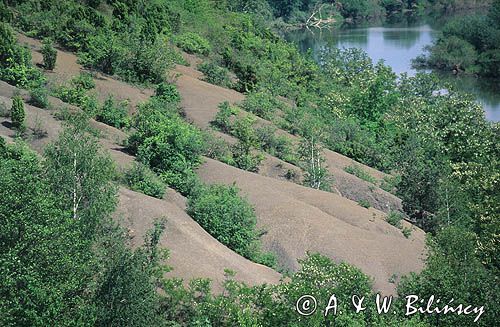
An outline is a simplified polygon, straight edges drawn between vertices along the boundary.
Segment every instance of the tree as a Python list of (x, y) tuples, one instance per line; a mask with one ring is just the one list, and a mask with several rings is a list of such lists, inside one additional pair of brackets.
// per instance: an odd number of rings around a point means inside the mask
[(301, 167), (305, 170), (304, 184), (312, 188), (324, 190), (329, 190), (330, 186), (330, 179), (327, 167), (325, 161), (325, 159), (322, 155), (322, 147), (319, 141), (319, 137), (313, 133), (309, 133), (309, 135), (304, 136), (301, 140), (298, 153), (299, 153), (299, 159)]
[(442, 303), (448, 303), (453, 298), (453, 306), (460, 304), (478, 306), (484, 306), (484, 313), (478, 322), (474, 323), (475, 315), (425, 315), (424, 319), (430, 323), (442, 326), (467, 326), (471, 325), (486, 326), (495, 325), (497, 318), (500, 313), (497, 304), (499, 300), (500, 289), (497, 276), (483, 266), (478, 257), (475, 249), (477, 238), (475, 234), (459, 227), (451, 226), (442, 230), (433, 238), (429, 238), (427, 242), (429, 253), (424, 270), (419, 275), (412, 274), (403, 278), (398, 288), (398, 294), (403, 297), (410, 294), (416, 294), (421, 298), (428, 299), (432, 294), (440, 299)]
[(116, 201), (116, 187), (111, 181), (115, 173), (114, 166), (110, 157), (101, 153), (97, 137), (91, 134), (91, 130), (84, 118), (80, 117), (74, 120), (71, 125), (67, 126), (56, 141), (47, 147), (45, 153), (47, 174), (53, 193), (59, 198), (64, 210), (70, 211), (73, 219), (80, 222), (83, 232), (91, 235), (100, 221), (115, 209)]
[(22, 146), (7, 146), (4, 153), (0, 155), (0, 219), (1, 228), (0, 235), (0, 319), (0, 326), (44, 326), (53, 325), (64, 326), (93, 324), (92, 307), (87, 301), (93, 277), (91, 273), (92, 260), (90, 243), (81, 237), (77, 224), (67, 213), (60, 209), (58, 200), (52, 193), (44, 174), (44, 170), (36, 154)]
[(53, 46), (52, 42), (50, 39), (46, 39), (43, 41), (43, 45), (41, 50), (43, 57), (43, 61), (45, 69), (49, 70), (53, 70), (55, 68), (57, 56), (57, 51)]
[(248, 202), (238, 194), (239, 190), (235, 186), (214, 185), (203, 187), (189, 198), (187, 212), (191, 216), (209, 233), (220, 242), (241, 255), (249, 259), (256, 259), (255, 244), (258, 240), (257, 233), (255, 229), (256, 219), (253, 207)]
[(11, 116), (11, 120), (13, 125), (18, 131), (23, 132), (25, 129), (25, 113), (24, 102), (21, 96), (18, 95), (13, 97), (12, 101)]

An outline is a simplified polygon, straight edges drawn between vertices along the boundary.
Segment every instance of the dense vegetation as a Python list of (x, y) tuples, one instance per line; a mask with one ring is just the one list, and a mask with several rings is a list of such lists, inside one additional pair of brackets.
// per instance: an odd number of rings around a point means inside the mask
[[(141, 164), (125, 175), (125, 182), (133, 189), (158, 197), (164, 196), (163, 183), (188, 196), (190, 213), (219, 240), (250, 259), (273, 265), (273, 259), (259, 250), (253, 210), (234, 188), (201, 185), (194, 171), (206, 151), (246, 170), (258, 170), (259, 150), (284, 154), (292, 162), (305, 162), (302, 152), (313, 152), (319, 165), (301, 166), (308, 172), (310, 187), (323, 188), (325, 171), (320, 153), (323, 146), (400, 177), (395, 187), (409, 218), (429, 232), (429, 256), (423, 273), (404, 277), (398, 288), (399, 296), (410, 294), (428, 295), (439, 292), (442, 299), (487, 306), (479, 326), (492, 326), (498, 317), (499, 269), (498, 243), (500, 208), (499, 180), (500, 126), (486, 121), (481, 107), (468, 96), (451, 89), (445, 95), (434, 93), (444, 86), (433, 76), (424, 74), (399, 78), (383, 63), (374, 63), (360, 50), (325, 50), (320, 66), (271, 32), (265, 20), (272, 15), (287, 19), (314, 6), (316, 2), (284, 1), (257, 2), (248, 8), (246, 2), (214, 1), (34, 1), (19, 2), (5, 1), (0, 4), (0, 41), (0, 79), (31, 91), (34, 100), (44, 102), (44, 77), (32, 64), (29, 50), (18, 45), (8, 23), (30, 35), (54, 40), (60, 46), (78, 53), (84, 66), (133, 82), (156, 85), (156, 95), (139, 107), (137, 115), (129, 122), (123, 108), (111, 99), (100, 105), (92, 93), (92, 78), (84, 74), (51, 91), (66, 102), (79, 106), (88, 117), (95, 117), (115, 127), (132, 127), (127, 147)], [(7, 146), (0, 137), (0, 161), (1, 277), (0, 323), (7, 326), (85, 325), (190, 326), (278, 325), (321, 326), (335, 318), (316, 314), (308, 318), (298, 317), (293, 308), (299, 294), (316, 294), (323, 305), (332, 291), (343, 298), (355, 293), (373, 296), (369, 279), (356, 268), (316, 255), (309, 256), (286, 284), (249, 288), (228, 278), (223, 295), (211, 295), (209, 281), (195, 279), (186, 289), (179, 280), (164, 279), (158, 243), (162, 222), (152, 231), (144, 247), (130, 251), (121, 232), (109, 218), (116, 205), (115, 173), (109, 157), (103, 156), (84, 123), (76, 121), (50, 146), (41, 160), (21, 145)], [(255, 132), (251, 117), (236, 118), (232, 108), (223, 108), (216, 120), (219, 128), (238, 137), (238, 145), (229, 151), (215, 142), (206, 150), (206, 135), (183, 119), (178, 106), (179, 96), (173, 85), (166, 83), (167, 69), (180, 59), (173, 45), (207, 58), (215, 66), (206, 69), (217, 83), (226, 83), (228, 71), (237, 78), (227, 84), (251, 95), (239, 106), (302, 138), (301, 147), (294, 154), (270, 137), (270, 131)], [(408, 319), (399, 315), (376, 315), (370, 310), (361, 314), (336, 317), (335, 325), (453, 326), (470, 324), (471, 316), (447, 316), (437, 322), (435, 316)], [(228, 238), (235, 226), (229, 221), (239, 221), (241, 237), (235, 240)], [(17, 103), (13, 114), (19, 123), (24, 118)], [(344, 11), (356, 5), (367, 4), (362, 1), (345, 2)], [(281, 104), (282, 97), (294, 105)], [(231, 206), (220, 206), (221, 198)], [(355, 10), (344, 15), (353, 18)]]
[(441, 35), (434, 44), (427, 49), (428, 55), (416, 59), (414, 64), (418, 66), (426, 66), (442, 70), (453, 71), (456, 73), (463, 72), (489, 77), (499, 78), (500, 74), (500, 1), (494, 1), (491, 9), (485, 14), (480, 14), (469, 16), (464, 16), (456, 18), (445, 25)]

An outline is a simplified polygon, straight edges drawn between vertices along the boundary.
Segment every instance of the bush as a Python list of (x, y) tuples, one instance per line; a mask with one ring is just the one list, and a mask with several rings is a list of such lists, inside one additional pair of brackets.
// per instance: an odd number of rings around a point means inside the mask
[(30, 98), (29, 103), (34, 106), (41, 108), (47, 108), (49, 104), (48, 99), (48, 92), (46, 88), (42, 87), (40, 87), (30, 90)]
[(235, 113), (235, 111), (227, 101), (225, 101), (219, 105), (219, 109), (215, 117), (214, 121), (211, 122), (212, 125), (217, 128), (221, 131), (225, 133), (227, 133), (231, 132), (231, 118)]
[(411, 236), (412, 230), (410, 228), (404, 227), (402, 228), (402, 232), (404, 236), (404, 237), (409, 238)]
[(123, 128), (129, 125), (127, 106), (128, 108), (128, 101), (123, 101), (117, 104), (111, 95), (105, 101), (103, 105), (99, 110), (96, 116), (96, 120), (117, 128)]
[(201, 161), (201, 156), (204, 146), (203, 138), (201, 132), (177, 115), (162, 111), (157, 105), (162, 104), (150, 101), (149, 105), (141, 106), (133, 124), (136, 130), (128, 139), (128, 148), (132, 153), (136, 154), (139, 161), (147, 165), (154, 171), (161, 176), (165, 183), (185, 195), (189, 194), (199, 184), (193, 170)]
[(11, 116), (11, 120), (13, 127), (19, 131), (23, 131), (25, 128), (25, 111), (23, 99), (19, 96), (14, 96), (12, 100)]
[(188, 53), (197, 54), (208, 55), (211, 49), (210, 43), (206, 39), (195, 33), (188, 32), (183, 34), (176, 37), (175, 40), (176, 45)]
[(170, 83), (165, 82), (161, 82), (163, 83), (158, 84), (155, 91), (155, 96), (168, 103), (176, 104), (180, 103), (181, 99), (181, 97), (175, 85)]
[(358, 201), (358, 204), (363, 207), (368, 209), (369, 207), (370, 209), (371, 205), (369, 201), (365, 199), (362, 199)]
[(227, 88), (232, 88), (233, 84), (229, 76), (229, 70), (216, 64), (212, 62), (207, 62), (199, 65), (198, 68), (204, 75), (204, 79), (203, 80), (209, 83)]
[(157, 175), (146, 166), (140, 163), (135, 162), (129, 170), (125, 172), (124, 177), (124, 182), (131, 190), (140, 192), (147, 195), (157, 198), (163, 198), (166, 188), (165, 184), (159, 179)]
[(78, 76), (74, 77), (71, 81), (69, 86), (63, 85), (58, 87), (53, 90), (53, 95), (59, 98), (63, 101), (77, 106), (83, 110), (89, 115), (93, 117), (98, 110), (98, 103), (95, 95), (88, 94), (87, 91), (93, 89), (95, 85), (91, 74), (86, 73), (82, 73)]
[(256, 223), (256, 219), (253, 207), (249, 204), (247, 200), (239, 196), (239, 190), (234, 186), (213, 185), (203, 187), (189, 198), (187, 212), (194, 219), (209, 233), (219, 241), (241, 255), (249, 259), (254, 260), (257, 256), (255, 245), (258, 241), (258, 235), (255, 229)]
[(207, 131), (204, 133), (205, 147), (204, 155), (215, 160), (225, 163), (229, 165), (235, 165), (234, 159), (232, 154), (231, 149), (227, 142), (213, 134), (211, 131)]
[(403, 216), (400, 212), (394, 211), (390, 211), (387, 216), (386, 219), (387, 222), (392, 225), (400, 229), (402, 228), (402, 224), (401, 222), (403, 218)]
[(46, 70), (52, 70), (55, 68), (57, 56), (57, 51), (53, 46), (51, 40), (47, 39), (43, 40), (43, 45), (41, 50), (43, 57), (43, 64)]
[(17, 44), (17, 41), (9, 25), (2, 22), (0, 22), (0, 79), (1, 79), (12, 85), (24, 88), (32, 88), (41, 86), (45, 80), (41, 72), (34, 67), (31, 60), (31, 52), (27, 49)]
[(292, 142), (287, 136), (283, 135), (276, 136), (276, 129), (272, 126), (264, 126), (256, 130), (256, 134), (260, 145), (262, 150), (287, 162), (294, 164), (298, 162), (297, 156), (293, 148)]
[(285, 104), (274, 97), (270, 92), (266, 91), (255, 91), (249, 93), (240, 105), (245, 111), (251, 112), (260, 117), (267, 120), (272, 120), (274, 113), (278, 110), (284, 110)]
[(353, 175), (363, 180), (373, 184), (376, 184), (377, 180), (363, 169), (360, 165), (354, 164), (351, 165), (344, 168), (344, 170), (348, 173)]

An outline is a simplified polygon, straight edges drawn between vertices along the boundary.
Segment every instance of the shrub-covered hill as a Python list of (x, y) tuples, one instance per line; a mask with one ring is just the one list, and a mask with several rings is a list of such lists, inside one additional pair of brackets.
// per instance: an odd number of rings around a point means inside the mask
[[(321, 66), (273, 34), (263, 16), (216, 1), (110, 1), (1, 2), (0, 78), (11, 85), (2, 85), (3, 96), (1, 134), (34, 147), (42, 156), (36, 156), (23, 145), (8, 145), (0, 138), (1, 181), (0, 215), (3, 227), (1, 243), (1, 325), (116, 325), (319, 326), (337, 318), (316, 314), (306, 320), (298, 317), (293, 304), (301, 294), (314, 293), (323, 304), (332, 290), (345, 298), (355, 293), (372, 297), (374, 289), (390, 290), (397, 284), (398, 295), (419, 294), (422, 298), (439, 292), (441, 298), (486, 305), (480, 325), (493, 325), (497, 316), (498, 278), (498, 125), (485, 121), (483, 110), (467, 96), (450, 89), (448, 95), (434, 95), (441, 82), (430, 75), (397, 78), (387, 66), (372, 63), (362, 52), (353, 50), (325, 52)], [(378, 317), (371, 309), (362, 315), (346, 315), (334, 321), (343, 325), (437, 325), (433, 316), (406, 317), (402, 314)], [(378, 198), (359, 198), (356, 203), (344, 197), (381, 194), (380, 187), (401, 197), (404, 215), (389, 208), (387, 216), (373, 207)], [(188, 286), (171, 276), (192, 278), (205, 274), (224, 285), (221, 295), (212, 295), (208, 281), (195, 279)], [(469, 325), (475, 317), (451, 315), (440, 317), (439, 325)], [(423, 268), (417, 258), (423, 247), (423, 233), (408, 220), (428, 232), (428, 255)], [(20, 45), (12, 28), (43, 41), (43, 45), (28, 38), (32, 49)], [(276, 282), (278, 274), (262, 265), (281, 270), (288, 278), (275, 285), (249, 286), (238, 283)], [(110, 219), (115, 212), (122, 212), (127, 232)], [(173, 271), (164, 266), (166, 255), (163, 244), (171, 248)], [(175, 66), (200, 60), (202, 75), (194, 69)], [(141, 205), (151, 206), (145, 226)], [(167, 221), (152, 219), (165, 208)], [(116, 184), (132, 190), (123, 190), (117, 202)], [(198, 87), (199, 97), (188, 96), (194, 87)], [(421, 272), (401, 277), (405, 272), (422, 268)], [(308, 249), (328, 255), (305, 254)], [(137, 198), (137, 206), (123, 200)], [(169, 229), (176, 234), (168, 244)], [(111, 153), (112, 161), (97, 145)], [(181, 218), (168, 220), (169, 212)], [(202, 59), (183, 55), (179, 49)], [(24, 91), (14, 95), (13, 86)], [(230, 102), (236, 93), (239, 104)], [(182, 234), (188, 228), (198, 232)], [(127, 171), (116, 171), (114, 164)], [(136, 247), (128, 247), (131, 238)]]

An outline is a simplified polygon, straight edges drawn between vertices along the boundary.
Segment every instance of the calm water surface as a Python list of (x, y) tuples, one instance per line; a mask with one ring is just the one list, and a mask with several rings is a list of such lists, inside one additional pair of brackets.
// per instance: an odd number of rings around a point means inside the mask
[[(366, 26), (354, 26), (333, 30), (298, 30), (289, 32), (285, 35), (286, 39), (296, 43), (303, 52), (311, 49), (314, 57), (318, 59), (321, 50), (328, 47), (347, 48), (360, 48), (367, 52), (374, 62), (384, 60), (387, 65), (391, 66), (394, 72), (400, 74), (405, 72), (409, 75), (413, 75), (417, 72), (411, 66), (411, 60), (423, 53), (423, 47), (432, 43), (439, 34), (439, 29), (443, 26), (445, 19), (420, 18), (409, 22), (407, 18), (403, 22), (391, 23), (376, 23)], [(500, 80), (485, 80), (467, 76), (456, 77), (452, 75), (443, 74), (440, 76), (466, 92), (473, 93), (485, 109), (486, 117), (492, 121), (500, 121)]]

